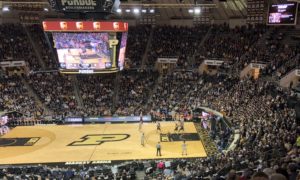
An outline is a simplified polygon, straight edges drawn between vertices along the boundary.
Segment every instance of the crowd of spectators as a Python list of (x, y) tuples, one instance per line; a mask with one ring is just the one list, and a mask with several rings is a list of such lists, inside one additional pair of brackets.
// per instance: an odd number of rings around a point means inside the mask
[[(87, 76), (77, 76), (80, 97), (83, 101), (83, 107), (78, 107), (74, 91), (73, 81), (70, 76), (61, 75), (57, 72), (47, 73), (32, 73), (26, 79), (40, 99), (54, 114), (67, 116), (78, 115), (94, 116), (99, 115), (139, 115), (141, 111), (146, 114), (148, 102), (152, 112), (158, 112), (165, 116), (178, 112), (184, 114), (192, 114), (197, 107), (206, 106), (224, 113), (228, 117), (233, 129), (239, 129), (240, 138), (235, 148), (228, 152), (224, 152), (224, 132), (215, 132), (213, 138), (220, 148), (218, 155), (206, 158), (191, 160), (181, 160), (144, 162), (146, 174), (145, 179), (202, 179), (209, 177), (221, 178), (227, 174), (227, 179), (248, 179), (252, 176), (263, 176), (270, 179), (276, 175), (281, 174), (287, 179), (295, 180), (299, 169), (299, 148), (295, 143), (300, 133), (299, 124), (297, 124), (295, 110), (288, 105), (288, 100), (296, 95), (293, 91), (280, 88), (277, 84), (261, 79), (254, 79), (247, 77), (241, 80), (234, 75), (218, 74), (214, 76), (200, 75), (196, 71), (186, 70), (179, 70), (159, 76), (157, 72), (150, 70), (129, 70), (121, 72), (119, 82), (115, 75)], [(158, 26), (153, 29), (153, 37), (147, 63), (152, 66), (157, 57), (174, 56), (179, 57), (178, 67), (186, 66), (187, 58), (193, 56), (196, 52), (202, 56), (213, 58), (227, 58), (233, 60), (235, 65), (240, 68), (253, 61), (269, 63), (265, 73), (281, 76), (299, 64), (299, 47), (290, 47), (282, 43), (283, 34), (277, 29), (272, 30), (263, 46), (253, 46), (267, 29), (263, 27), (244, 27), (232, 29), (225, 25), (211, 27), (211, 35), (203, 47), (198, 53), (199, 44), (209, 27), (201, 27), (190, 28), (184, 27)], [(86, 179), (90, 178), (109, 179), (113, 176), (117, 179), (134, 179), (136, 168), (131, 166), (121, 168), (116, 171), (111, 167), (104, 168), (95, 166), (78, 169), (41, 167), (26, 167), (2, 169), (0, 175), (8, 179), (53, 178), (63, 179), (82, 178)], [(0, 108), (9, 111), (18, 111), (27, 116), (38, 116), (43, 114), (43, 110), (29, 94), (20, 77), (16, 76), (1, 76), (0, 81)], [(1, 25), (0, 39), (4, 41), (0, 48), (1, 59), (18, 58), (27, 58), (31, 68), (36, 69), (41, 68), (33, 58), (31, 46), (28, 48), (29, 41), (17, 25)], [(129, 38), (128, 55), (135, 67), (139, 66), (151, 31), (150, 27), (142, 26), (132, 30), (140, 33)], [(117, 97), (115, 105), (117, 111), (112, 110), (115, 95)], [(46, 47), (42, 39), (39, 45)], [(52, 61), (48, 59), (48, 63), (53, 65)], [(176, 34), (181, 32), (182, 36)]]
[(23, 26), (19, 24), (4, 24), (0, 25), (0, 42), (1, 40), (0, 49), (0, 61), (23, 61), (27, 62), (32, 70), (39, 70), (41, 67), (33, 50), (33, 48), (26, 34)]
[(283, 40), (285, 36), (282, 32), (280, 28), (272, 28), (274, 29), (269, 29), (269, 33), (265, 36), (265, 41), (259, 44), (252, 46), (244, 55), (240, 60), (239, 64), (236, 64), (239, 66), (238, 70), (244, 67), (248, 64), (252, 62), (263, 63), (267, 65), (264, 70), (264, 74), (268, 75), (272, 75), (276, 77), (280, 78), (291, 70), (299, 65), (299, 46), (293, 47), (283, 43)]
[(202, 56), (209, 58), (217, 58), (224, 59), (232, 61), (239, 61), (240, 57), (263, 35), (266, 30), (266, 26), (257, 26), (253, 27), (251, 26), (245, 27), (247, 26), (238, 27), (231, 29), (227, 23), (223, 25), (213, 25), (211, 29), (211, 33), (207, 40), (205, 41), (204, 46), (200, 49), (198, 53)]
[[(37, 50), (40, 52), (42, 59), (45, 64), (46, 67), (44, 68), (48, 69), (53, 70), (51, 69), (56, 69), (60, 66), (58, 66), (58, 62), (53, 53), (54, 50), (50, 49), (53, 47), (50, 47), (50, 42), (49, 42), (47, 41), (45, 33), (40, 25), (34, 24), (35, 25), (27, 26), (28, 30), (29, 28), (30, 34), (35, 42), (37, 47), (39, 47)], [(48, 37), (50, 37), (49, 35)], [(48, 40), (50, 41), (50, 39)]]
[(77, 75), (79, 89), (80, 91), (80, 95), (83, 101), (84, 106), (84, 110), (85, 116), (108, 116), (112, 114), (113, 99), (114, 91), (114, 82), (115, 76), (114, 74), (112, 75), (92, 75), (84, 76), (86, 75), (78, 76)]
[(203, 25), (201, 26), (193, 27), (171, 26), (158, 26), (153, 29), (153, 35), (150, 50), (148, 53), (148, 59), (147, 64), (151, 66), (155, 64), (157, 58), (168, 57), (175, 57), (179, 59), (177, 65), (181, 67), (188, 67), (188, 59), (193, 57), (197, 51), (201, 42), (202, 38), (204, 37), (208, 30), (210, 26)]
[(5, 167), (0, 168), (0, 179), (6, 180), (15, 179), (75, 179), (79, 180), (84, 179), (94, 180), (92, 179), (107, 180), (113, 180), (111, 179), (120, 180), (133, 180), (137, 179), (136, 171), (145, 169), (143, 162), (133, 161), (131, 162), (126, 162), (121, 164), (115, 165), (101, 165), (71, 166), (67, 167), (57, 166), (48, 166), (44, 165), (30, 166)]
[(27, 117), (37, 117), (43, 114), (43, 110), (36, 102), (33, 97), (30, 96), (20, 77), (16, 76), (1, 76), (0, 79), (0, 107), (1, 111), (15, 111), (19, 112), (23, 114)]
[[(195, 89), (190, 92), (189, 96), (180, 101), (177, 101), (178, 106), (189, 106), (192, 110), (201, 105), (205, 105), (217, 110), (225, 113), (231, 120), (231, 124), (240, 131), (241, 136), (235, 149), (223, 155), (222, 150), (219, 155), (215, 157), (193, 161), (187, 161), (183, 160), (185, 164), (184, 168), (180, 168), (176, 167), (171, 173), (173, 178), (180, 176), (189, 179), (197, 178), (200, 179), (207, 176), (211, 176), (216, 173), (224, 170), (223, 175), (225, 175), (230, 169), (251, 171), (250, 176), (256, 171), (266, 168), (273, 168), (274, 173), (278, 169), (283, 168), (286, 173), (288, 165), (296, 169), (299, 159), (299, 147), (296, 146), (296, 139), (300, 132), (299, 126), (296, 122), (296, 117), (294, 109), (289, 107), (287, 100), (294, 94), (285, 91), (276, 85), (262, 80), (254, 80), (250, 78), (242, 80), (232, 77), (224, 77), (224, 74), (214, 78), (208, 77), (201, 77), (197, 82)], [(159, 177), (162, 179), (169, 177), (170, 173), (166, 175), (164, 171), (159, 171), (155, 176), (152, 172), (149, 176)], [(217, 132), (218, 140), (222, 141), (221, 132)], [(156, 102), (163, 104), (164, 99), (158, 99)], [(176, 86), (176, 90), (181, 87)]]
[[(297, 180), (297, 171), (298, 165), (294, 161), (287, 158), (282, 159), (271, 163), (269, 162), (258, 161), (248, 166), (244, 164), (247, 160), (235, 158), (236, 157), (228, 155), (221, 155), (218, 157), (214, 157), (190, 160), (185, 159), (167, 160), (153, 162), (148, 166), (146, 165), (150, 163), (145, 163), (146, 173), (145, 180), (160, 179), (174, 180), (185, 179), (189, 180), (208, 179), (216, 180), (225, 179), (255, 179), (255, 177), (262, 176), (262, 179), (267, 180), (278, 180), (279, 175), (281, 180)], [(236, 171), (235, 168), (241, 169)]]
[(152, 96), (150, 100), (151, 102), (151, 107), (152, 111), (159, 112), (166, 115), (170, 114), (174, 110), (183, 112), (183, 113), (189, 109), (186, 105), (179, 106), (179, 102), (184, 98), (189, 95), (188, 93), (192, 90), (200, 77), (200, 76), (197, 72), (189, 71), (175, 71), (175, 72), (168, 74), (163, 75), (159, 84), (155, 92)]
[(52, 110), (55, 115), (60, 115), (71, 116), (77, 114), (77, 102), (75, 98), (74, 89), (72, 85), (72, 81), (70, 76), (65, 76), (56, 71), (51, 73), (35, 73), (28, 76), (28, 82), (44, 104), (51, 110)]
[(120, 78), (118, 94), (119, 100), (118, 98), (118, 103), (117, 107), (118, 107), (115, 113), (118, 115), (139, 115), (141, 111), (144, 111), (144, 107), (147, 105), (148, 97), (150, 93), (154, 87), (158, 74), (156, 71), (150, 70), (135, 70), (131, 71), (125, 71)]
[(147, 25), (141, 25), (139, 26), (131, 26), (129, 27), (127, 45), (126, 52), (126, 56), (129, 60), (128, 65), (132, 68), (140, 67), (142, 62), (142, 59), (145, 52), (150, 35), (151, 31), (151, 26)]
[(5, 180), (22, 179), (80, 179), (98, 179), (105, 180), (114, 179), (114, 175), (113, 174), (110, 165), (109, 167), (105, 166), (84, 167), (79, 167), (73, 168), (69, 167), (63, 168), (65, 167), (60, 167), (38, 166), (22, 166), (20, 167), (11, 167), (0, 169), (0, 178)]

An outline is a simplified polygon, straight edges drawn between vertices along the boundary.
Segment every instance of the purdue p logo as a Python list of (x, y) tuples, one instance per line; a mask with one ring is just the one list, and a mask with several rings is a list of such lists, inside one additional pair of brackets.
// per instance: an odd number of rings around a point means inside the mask
[(109, 47), (112, 48), (114, 46), (118, 45), (119, 41), (116, 39), (113, 39), (109, 40)]
[(95, 145), (99, 145), (105, 142), (121, 141), (126, 139), (129, 138), (130, 135), (128, 134), (93, 134), (91, 135), (87, 135), (83, 137), (82, 137), (80, 141), (75, 141), (68, 145), (69, 146), (82, 146)]

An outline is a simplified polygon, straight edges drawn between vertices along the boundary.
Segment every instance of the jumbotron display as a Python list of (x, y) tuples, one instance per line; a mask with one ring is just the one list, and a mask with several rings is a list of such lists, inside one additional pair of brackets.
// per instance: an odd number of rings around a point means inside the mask
[(112, 67), (111, 54), (109, 46), (109, 33), (53, 33), (53, 37), (58, 56), (60, 67), (62, 69), (106, 69)]
[(125, 52), (126, 49), (128, 24), (123, 22), (102, 22), (80, 21), (44, 21), (43, 24), (44, 31), (50, 32), (52, 46), (56, 50), (61, 72), (64, 73), (79, 73), (83, 74), (94, 73), (101, 73), (116, 72), (124, 68)]
[(271, 4), (269, 8), (268, 21), (268, 25), (294, 25), (296, 24), (297, 10), (297, 3), (289, 3), (287, 4)]

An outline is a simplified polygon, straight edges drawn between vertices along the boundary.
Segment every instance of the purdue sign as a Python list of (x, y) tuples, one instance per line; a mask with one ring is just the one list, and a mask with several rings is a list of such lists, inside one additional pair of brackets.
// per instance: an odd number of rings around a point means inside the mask
[(110, 13), (113, 7), (115, 9), (119, 8), (120, 0), (48, 0), (52, 8), (57, 11), (68, 12), (105, 12), (105, 13), (109, 12)]
[(61, 0), (61, 5), (64, 10), (95, 10), (99, 8), (97, 4), (97, 1), (95, 0)]
[(96, 5), (96, 0), (62, 0), (62, 5), (73, 6), (96, 6), (97, 4)]

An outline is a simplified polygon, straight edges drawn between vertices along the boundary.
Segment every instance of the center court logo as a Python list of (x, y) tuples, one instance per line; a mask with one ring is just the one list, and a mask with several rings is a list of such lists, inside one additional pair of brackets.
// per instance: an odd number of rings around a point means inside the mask
[(72, 142), (72, 143), (67, 146), (85, 146), (96, 145), (100, 145), (105, 142), (108, 142), (121, 141), (129, 138), (131, 136), (128, 134), (90, 134), (92, 135), (87, 135), (81, 138), (80, 139), (82, 140)]
[(0, 147), (15, 146), (32, 146), (41, 139), (39, 138), (41, 137), (24, 137), (20, 138), (0, 138)]

